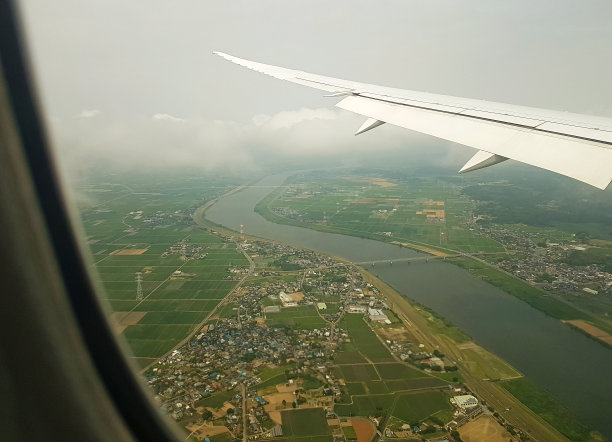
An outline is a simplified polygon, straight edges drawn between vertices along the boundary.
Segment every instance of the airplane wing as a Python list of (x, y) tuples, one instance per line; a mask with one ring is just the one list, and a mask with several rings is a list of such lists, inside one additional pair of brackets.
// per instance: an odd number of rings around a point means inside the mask
[(333, 78), (241, 59), (221, 52), (213, 52), (229, 61), (276, 78), (326, 91), (329, 97), (343, 97), (335, 106), (367, 117), (365, 123), (356, 131), (355, 136), (386, 123), (413, 130), (476, 148), (478, 152), (464, 165), (460, 172), (468, 172), (511, 159), (559, 173), (604, 190), (612, 180), (612, 119), (543, 109), (397, 89)]

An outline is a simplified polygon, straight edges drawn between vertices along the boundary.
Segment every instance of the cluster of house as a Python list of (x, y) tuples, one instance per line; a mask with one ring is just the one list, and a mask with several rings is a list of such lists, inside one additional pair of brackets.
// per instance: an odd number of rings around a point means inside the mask
[[(389, 307), (377, 295), (377, 288), (363, 281), (359, 272), (343, 264), (318, 255), (271, 243), (254, 243), (247, 246), (252, 254), (272, 259), (281, 256), (291, 256), (301, 264), (310, 263), (310, 267), (295, 281), (271, 279), (256, 279), (244, 285), (225, 306), (226, 314), (202, 327), (187, 344), (161, 360), (147, 371), (148, 382), (153, 388), (164, 410), (176, 420), (201, 422), (207, 413), (201, 404), (207, 397), (223, 391), (234, 391), (226, 404), (227, 410), (216, 410), (213, 418), (224, 420), (227, 427), (237, 438), (242, 432), (242, 413), (246, 412), (248, 436), (280, 435), (281, 427), (270, 426), (270, 417), (264, 409), (266, 398), (258, 395), (258, 387), (262, 382), (261, 374), (277, 367), (286, 366), (291, 367), (279, 380), (291, 383), (294, 378), (318, 379), (320, 383), (320, 395), (330, 401), (328, 409), (333, 410), (333, 400), (347, 392), (343, 382), (332, 369), (334, 354), (340, 343), (351, 339), (347, 332), (332, 324), (312, 330), (267, 327), (265, 320), (266, 314), (291, 309), (293, 305), (314, 305), (320, 315), (337, 320), (342, 314), (363, 313), (372, 321), (391, 323), (385, 311)], [(391, 350), (403, 354), (411, 361), (428, 359), (428, 363), (434, 364), (441, 359), (424, 351), (411, 350), (413, 343), (388, 341)], [(246, 389), (247, 409), (242, 411), (240, 385)], [(333, 315), (325, 315), (330, 303), (339, 306)]]
[(201, 244), (191, 243), (184, 240), (180, 240), (171, 246), (161, 254), (161, 257), (164, 258), (170, 255), (179, 255), (183, 260), (194, 259), (200, 259), (204, 258), (208, 255), (203, 252), (203, 247)]
[[(165, 411), (177, 420), (202, 414), (197, 402), (217, 392), (228, 390), (241, 384), (247, 387), (249, 396), (256, 397), (255, 386), (262, 381), (258, 374), (265, 368), (291, 363), (296, 367), (295, 374), (320, 378), (328, 384), (331, 394), (341, 394), (337, 382), (327, 373), (337, 342), (329, 327), (312, 330), (297, 330), (263, 327), (262, 299), (275, 294), (283, 304), (289, 303), (302, 304), (315, 302), (316, 298), (298, 291), (299, 283), (258, 281), (240, 290), (230, 305), (236, 305), (227, 317), (205, 325), (187, 344), (161, 360), (148, 371), (148, 382), (153, 388)], [(330, 295), (348, 291), (348, 283), (334, 281), (338, 274), (346, 275), (345, 266), (326, 257), (272, 243), (258, 243), (247, 246), (252, 254), (267, 256), (292, 256), (303, 265), (308, 264), (321, 270), (309, 272), (302, 282), (318, 290), (326, 290)], [(230, 429), (239, 427), (240, 408), (237, 403), (233, 414), (224, 416)], [(182, 251), (189, 248), (187, 243), (177, 243), (173, 249)], [(278, 312), (283, 307), (276, 305), (267, 308)]]
[(543, 289), (552, 290), (560, 294), (594, 295), (606, 292), (612, 292), (612, 274), (605, 271), (597, 265), (592, 265), (576, 267), (565, 262), (570, 254), (577, 251), (583, 251), (589, 246), (574, 239), (566, 244), (554, 243), (544, 241), (535, 233), (496, 227), (480, 228), (486, 235), (502, 243), (507, 249), (516, 253), (511, 254), (509, 259), (499, 263), (500, 268), (507, 271), (524, 280), (539, 284)]

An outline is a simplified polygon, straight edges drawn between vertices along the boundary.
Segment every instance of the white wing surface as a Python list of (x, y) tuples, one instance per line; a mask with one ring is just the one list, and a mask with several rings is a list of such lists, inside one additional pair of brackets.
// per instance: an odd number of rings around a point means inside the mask
[(612, 119), (564, 112), (390, 88), (328, 77), (245, 60), (219, 52), (214, 52), (219, 56), (250, 69), (284, 80), (329, 92), (327, 96), (343, 98), (336, 106), (364, 116), (369, 119), (357, 130), (356, 135), (386, 123), (410, 129), (479, 149), (459, 172), (466, 172), (489, 166), (510, 158), (528, 164), (556, 172), (584, 182), (604, 190), (612, 180)]

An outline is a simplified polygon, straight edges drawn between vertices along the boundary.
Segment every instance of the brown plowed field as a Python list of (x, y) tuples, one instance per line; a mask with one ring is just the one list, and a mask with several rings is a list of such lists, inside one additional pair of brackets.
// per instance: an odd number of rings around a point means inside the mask
[(116, 333), (119, 334), (125, 330), (128, 326), (132, 325), (136, 325), (148, 312), (115, 312), (111, 314), (111, 323), (113, 324), (113, 328)]
[(148, 249), (119, 249), (110, 253), (109, 255), (125, 256), (140, 255), (144, 254)]
[(373, 424), (371, 421), (364, 419), (351, 419), (351, 423), (356, 433), (358, 442), (369, 442), (372, 438), (375, 433), (375, 429)]
[(482, 441), (493, 442), (506, 442), (513, 439), (509, 432), (504, 428), (491, 416), (482, 416), (475, 420), (470, 422), (469, 422), (458, 429), (462, 440), (465, 442), (478, 442)]

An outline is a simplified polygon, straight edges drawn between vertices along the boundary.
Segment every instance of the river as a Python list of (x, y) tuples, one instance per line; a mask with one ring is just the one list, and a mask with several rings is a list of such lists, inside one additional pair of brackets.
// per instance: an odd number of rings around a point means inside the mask
[(381, 264), (367, 268), (404, 295), (432, 308), (469, 334), (475, 342), (505, 360), (556, 397), (570, 410), (589, 426), (612, 438), (612, 352), (608, 349), (495, 287), (474, 277), (458, 267), (436, 260), (409, 262), (397, 260), (425, 256), (419, 252), (378, 241), (322, 232), (269, 222), (254, 211), (254, 205), (280, 185), (290, 174), (285, 173), (266, 177), (255, 185), (221, 199), (205, 212), (209, 220), (235, 230), (243, 223), (245, 233), (344, 258), (353, 262), (384, 260), (396, 260), (393, 264)]

